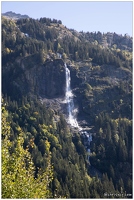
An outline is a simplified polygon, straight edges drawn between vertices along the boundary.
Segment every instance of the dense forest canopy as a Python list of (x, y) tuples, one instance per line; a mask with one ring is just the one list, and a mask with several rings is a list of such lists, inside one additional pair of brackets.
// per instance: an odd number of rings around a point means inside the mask
[[(132, 43), (133, 38), (127, 35), (122, 36), (115, 33), (87, 32), (78, 32), (72, 29), (69, 29), (62, 24), (61, 20), (51, 19), (43, 17), (37, 20), (30, 18), (21, 18), (15, 20), (2, 16), (2, 127), (2, 198), (132, 198), (132, 64)], [(66, 120), (66, 105), (61, 104), (61, 100), (64, 100), (66, 83), (65, 82), (65, 62), (70, 70), (71, 80), (71, 86), (74, 96), (74, 102), (77, 108), (77, 119), (81, 126), (85, 125), (91, 128), (91, 133), (93, 138), (90, 147), (90, 163), (87, 159), (88, 154), (86, 149), (84, 136), (77, 130), (70, 127)]]

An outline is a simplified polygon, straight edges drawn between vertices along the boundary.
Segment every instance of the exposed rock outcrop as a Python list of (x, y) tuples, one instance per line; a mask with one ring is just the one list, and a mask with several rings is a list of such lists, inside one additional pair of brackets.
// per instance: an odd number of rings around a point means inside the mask
[(59, 59), (57, 59), (53, 61), (46, 62), (43, 67), (43, 75), (42, 72), (39, 76), (42, 80), (43, 81), (39, 81), (39, 93), (40, 95), (44, 95), (49, 98), (59, 97), (64, 96), (65, 90), (65, 86), (66, 82), (65, 77), (65, 71), (64, 64), (63, 60)]
[(35, 60), (31, 57), (26, 57), (22, 59), (24, 60), (20, 60), (16, 62), (16, 67), (14, 64), (12, 67), (13, 72), (14, 70), (14, 74), (13, 81), (8, 78), (10, 77), (4, 77), (5, 83), (3, 84), (7, 84), (7, 80), (10, 88), (11, 93), (16, 93), (16, 96), (19, 90), (19, 96), (31, 94), (31, 95), (35, 95), (39, 96), (43, 98), (54, 98), (63, 97), (65, 93), (65, 72), (64, 63), (62, 59), (49, 60), (44, 63), (45, 64), (41, 64), (37, 61), (33, 61)]

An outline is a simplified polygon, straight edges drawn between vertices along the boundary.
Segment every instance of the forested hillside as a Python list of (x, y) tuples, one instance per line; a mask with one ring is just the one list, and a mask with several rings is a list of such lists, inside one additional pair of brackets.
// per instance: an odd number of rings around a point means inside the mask
[[(132, 46), (133, 38), (127, 35), (122, 36), (115, 33), (78, 32), (72, 29), (69, 29), (62, 24), (61, 20), (45, 18), (45, 17), (36, 20), (26, 16), (15, 20), (2, 15), (2, 127), (2, 198), (132, 198), (132, 64)], [(92, 139), (90, 146), (90, 154), (86, 150), (85, 139), (78, 129), (75, 129), (70, 126), (67, 119), (67, 105), (64, 101), (65, 97), (66, 84), (65, 63), (70, 71), (71, 81), (71, 87), (74, 97), (74, 102), (77, 112), (77, 121), (82, 128), (91, 129)], [(90, 161), (86, 158), (90, 156)]]

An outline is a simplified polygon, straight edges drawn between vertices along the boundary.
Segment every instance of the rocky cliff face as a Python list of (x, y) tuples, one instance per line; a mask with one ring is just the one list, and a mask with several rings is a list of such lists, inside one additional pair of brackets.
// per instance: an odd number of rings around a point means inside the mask
[[(19, 96), (31, 94), (32, 95), (37, 95), (43, 98), (55, 98), (64, 96), (65, 92), (65, 86), (66, 82), (65, 77), (65, 72), (64, 63), (62, 59), (49, 60), (47, 61), (43, 64), (38, 63), (36, 59), (37, 58), (30, 57), (26, 57), (22, 59), (20, 59), (13, 65), (8, 74), (8, 76), (4, 77), (3, 87), (9, 86), (8, 87), (8, 92), (12, 93)], [(12, 73), (14, 73), (14, 76), (10, 76), (11, 74)]]
[[(97, 65), (92, 63), (78, 62), (70, 63), (66, 61), (66, 62), (71, 74), (71, 88), (73, 92), (74, 96), (74, 103), (78, 110), (78, 116), (80, 120), (87, 117), (90, 122), (94, 118), (100, 113), (104, 111), (108, 111), (111, 116), (116, 118), (119, 112), (125, 117), (130, 117), (131, 106), (131, 91), (132, 87), (131, 80), (131, 70), (122, 67), (118, 68), (116, 66), (104, 65)], [(42, 65), (38, 58), (39, 57), (33, 56), (29, 56), (17, 59), (15, 63), (11, 65), (5, 66), (6, 68), (10, 67), (10, 71), (3, 75), (3, 82), (2, 84), (4, 93), (17, 98), (27, 95), (37, 96), (43, 100), (47, 105), (55, 110), (61, 110), (66, 112), (66, 105), (63, 105), (63, 102), (65, 95), (66, 80), (64, 63), (62, 59), (52, 59), (46, 60)]]
[(119, 111), (122, 115), (122, 116), (130, 118), (131, 104), (132, 95), (131, 90), (132, 85), (131, 79), (132, 81), (132, 75), (131, 70), (123, 67), (118, 68), (112, 65), (97, 65), (93, 63), (78, 62), (74, 62), (74, 65), (67, 65), (71, 73), (71, 87), (73, 91), (74, 97), (74, 101), (75, 105), (78, 109), (78, 122), (84, 119), (89, 123), (100, 113), (108, 111), (113, 118), (117, 118)]
[(59, 97), (64, 96), (65, 92), (65, 86), (66, 82), (65, 77), (65, 72), (64, 63), (61, 59), (57, 59), (53, 61), (50, 61), (46, 62), (43, 66), (42, 72), (40, 71), (38, 78), (42, 80), (38, 80), (39, 86), (39, 93), (40, 95), (44, 95), (49, 98)]

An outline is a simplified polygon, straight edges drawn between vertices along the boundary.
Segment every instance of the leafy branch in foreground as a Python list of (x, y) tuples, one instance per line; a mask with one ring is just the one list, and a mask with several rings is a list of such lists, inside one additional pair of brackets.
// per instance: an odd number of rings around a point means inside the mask
[(52, 166), (50, 161), (51, 159), (51, 155), (49, 150), (50, 146), (49, 142), (47, 140), (45, 141), (47, 149), (47, 166), (45, 170), (46, 171), (42, 171), (40, 168), (36, 179), (35, 176), (35, 168), (32, 160), (31, 155), (28, 151), (28, 148), (24, 149), (23, 146), (24, 141), (23, 137), (23, 133), (21, 129), (20, 128), (19, 135), (16, 141), (15, 140), (16, 145), (13, 152), (11, 153), (13, 142), (10, 141), (10, 125), (7, 121), (6, 117), (8, 116), (8, 112), (6, 110), (4, 106), (2, 108), (2, 198), (49, 198), (51, 197), (51, 193), (49, 189), (49, 185), (53, 178)]

